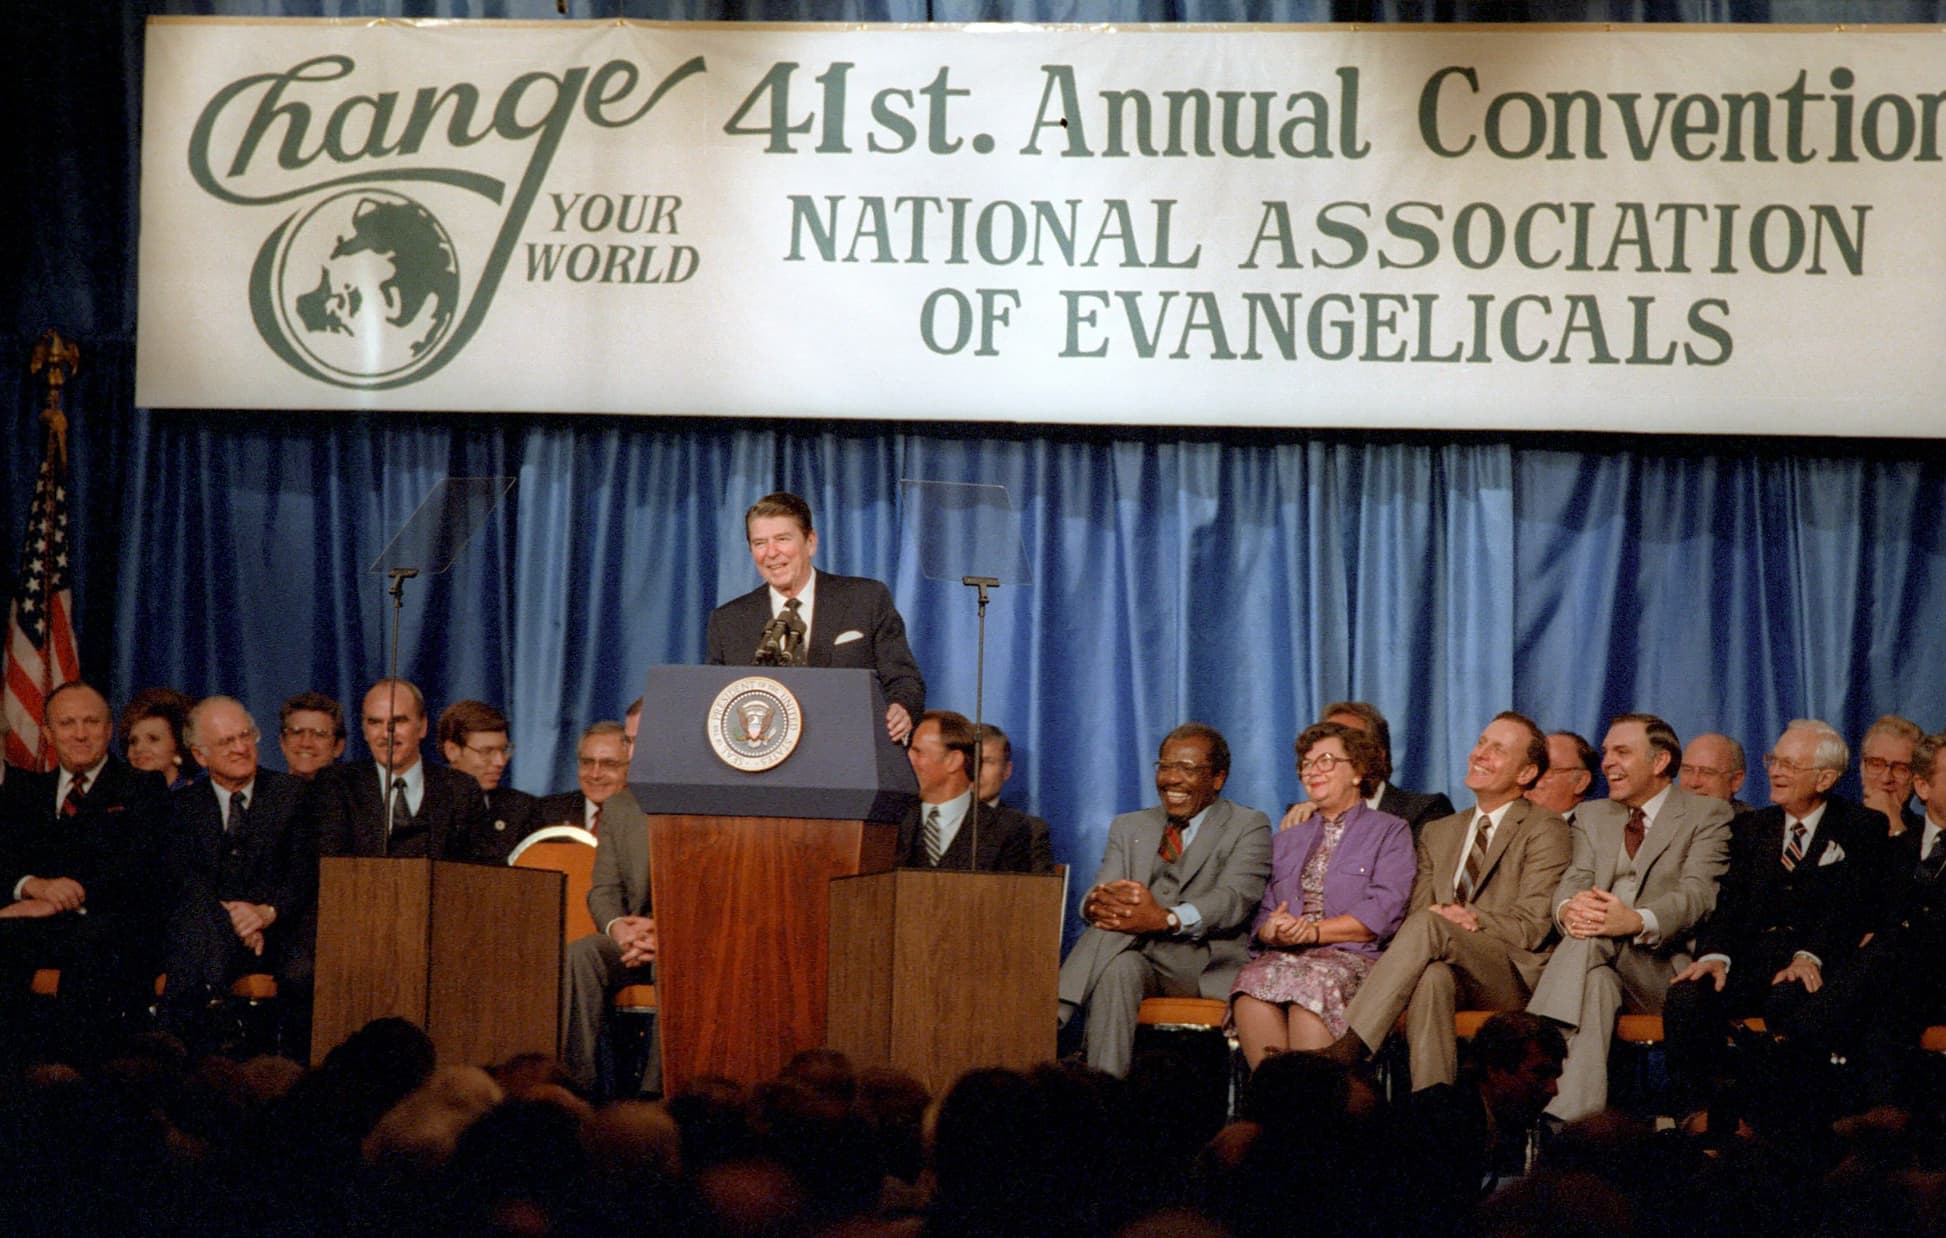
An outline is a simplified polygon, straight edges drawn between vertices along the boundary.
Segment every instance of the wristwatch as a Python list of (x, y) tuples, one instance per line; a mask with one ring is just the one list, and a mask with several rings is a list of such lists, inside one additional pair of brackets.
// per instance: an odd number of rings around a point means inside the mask
[(1176, 912), (1170, 910), (1165, 913), (1165, 920), (1168, 931), (1173, 934), (1181, 931), (1181, 921)]

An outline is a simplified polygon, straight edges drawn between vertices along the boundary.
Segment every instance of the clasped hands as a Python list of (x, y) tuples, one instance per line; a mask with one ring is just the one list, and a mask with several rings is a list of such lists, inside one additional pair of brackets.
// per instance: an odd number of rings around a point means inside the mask
[(277, 918), (276, 909), (272, 906), (239, 900), (232, 901), (227, 900), (220, 903), (228, 914), (233, 931), (243, 945), (259, 957), (264, 951), (264, 932)]
[(623, 916), (612, 922), (608, 933), (621, 949), (623, 966), (633, 967), (646, 965), (655, 961), (658, 945), (656, 925), (652, 918), (641, 916)]
[(1600, 937), (1633, 937), (1642, 932), (1646, 922), (1638, 912), (1613, 893), (1596, 888), (1589, 888), (1574, 895), (1561, 907), (1560, 918), (1563, 926), (1570, 936), (1582, 939)]
[(1315, 920), (1291, 915), (1288, 911), (1288, 902), (1280, 902), (1257, 930), (1257, 937), (1268, 946), (1290, 947), (1315, 944), (1320, 940), (1319, 923)]
[(1136, 934), (1160, 932), (1168, 929), (1167, 914), (1160, 906), (1147, 886), (1134, 880), (1122, 879), (1101, 884), (1092, 888), (1083, 900), (1082, 916), (1091, 924), (1102, 929)]

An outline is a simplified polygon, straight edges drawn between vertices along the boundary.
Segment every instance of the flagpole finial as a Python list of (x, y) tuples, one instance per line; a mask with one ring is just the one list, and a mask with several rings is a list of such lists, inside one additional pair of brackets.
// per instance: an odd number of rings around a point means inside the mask
[(67, 463), (67, 420), (62, 399), (64, 385), (77, 369), (80, 355), (78, 347), (54, 330), (48, 329), (36, 344), (30, 360), (30, 373), (46, 373), (47, 395), (40, 419), (53, 439), (60, 463)]

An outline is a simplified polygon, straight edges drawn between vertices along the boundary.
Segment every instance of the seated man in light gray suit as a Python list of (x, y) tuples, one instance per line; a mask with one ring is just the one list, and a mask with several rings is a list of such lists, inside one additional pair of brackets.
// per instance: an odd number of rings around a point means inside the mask
[[(629, 983), (650, 983), (658, 945), (652, 907), (646, 818), (631, 790), (624, 785), (602, 803), (597, 826), (597, 848), (587, 901), (597, 932), (568, 944), (562, 990), (563, 1061), (575, 1083), (585, 1091), (593, 1091), (597, 1078), (596, 1046), (611, 991)], [(585, 731), (578, 749), (581, 758), (620, 759), (627, 745), (623, 725), (615, 722), (598, 722)], [(642, 1090), (650, 1093), (660, 1089), (659, 1058), (652, 1045)]]
[(1660, 1014), (1670, 980), (1691, 961), (1687, 951), (1689, 936), (1715, 905), (1719, 881), (1727, 866), (1731, 810), (1726, 802), (1695, 795), (1673, 782), (1680, 771), (1682, 745), (1671, 727), (1653, 714), (1631, 713), (1615, 717), (1603, 741), (1603, 769), (1611, 798), (1582, 804), (1572, 828), (1573, 855), (1554, 897), (1554, 919), (1564, 937), (1542, 975), (1528, 1009), (1570, 1028), (1569, 1051), (1556, 1097), (1547, 1112), (1570, 1121), (1605, 1108), (1607, 1100), (1607, 1060), (1616, 1013), (1622, 1009)]
[(1505, 710), (1487, 724), (1471, 752), (1465, 784), (1476, 796), (1476, 807), (1430, 822), (1417, 839), (1418, 866), (1408, 917), (1354, 997), (1346, 1013), (1349, 1029), (1329, 1054), (1348, 1063), (1381, 1046), (1404, 1011), (1414, 1091), (1458, 1080), (1455, 1009), (1520, 1010), (1547, 962), (1554, 935), (1550, 901), (1572, 854), (1568, 827), (1558, 814), (1523, 797), (1549, 769), (1549, 739), (1530, 718)]
[(1271, 834), (1268, 816), (1219, 797), (1229, 771), (1230, 751), (1221, 733), (1201, 723), (1185, 723), (1164, 737), (1156, 764), (1157, 807), (1119, 816), (1111, 823), (1102, 866), (1080, 909), (1089, 926), (1062, 965), (1058, 982), (1063, 1026), (1077, 1010), (1085, 1010), (1085, 1049), (1089, 1065), (1118, 1076), (1128, 1072), (1140, 1002), (1146, 996), (1196, 996), (1224, 999), (1247, 953), (1250, 926), (1270, 872)]

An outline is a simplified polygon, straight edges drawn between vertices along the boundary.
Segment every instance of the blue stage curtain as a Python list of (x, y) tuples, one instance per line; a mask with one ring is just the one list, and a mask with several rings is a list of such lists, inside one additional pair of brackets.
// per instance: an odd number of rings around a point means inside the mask
[[(1642, 439), (1622, 436), (1422, 436), (679, 420), (150, 411), (132, 408), (140, 32), (143, 13), (553, 17), (553, 0), (374, 4), (312, 0), (76, 5), (59, 21), (20, 24), (0, 100), (14, 120), (9, 192), (0, 196), (1, 409), (6, 413), (0, 563), (12, 564), (39, 449), (27, 352), (43, 327), (60, 327), (84, 347), (72, 390), (77, 585), (84, 667), (117, 701), (151, 683), (240, 696), (268, 730), (285, 695), (318, 687), (356, 709), (360, 691), (385, 668), (392, 612), (371, 562), (438, 479), (514, 476), (516, 491), (449, 572), (409, 583), (401, 629), (402, 667), (438, 706), (465, 695), (500, 703), (514, 718), (514, 784), (540, 793), (572, 785), (574, 734), (591, 719), (618, 715), (652, 664), (700, 659), (707, 610), (757, 583), (742, 540), (741, 510), (767, 490), (796, 488), (817, 508), (823, 567), (887, 579), (906, 617), (936, 705), (972, 709), (976, 622), (970, 590), (920, 576), (901, 523), (902, 479), (1005, 484), (1018, 508), (1032, 583), (995, 590), (988, 626), (986, 714), (1014, 734), (1019, 772), (1010, 796), (1053, 821), (1056, 851), (1086, 886), (1110, 815), (1153, 800), (1149, 765), (1162, 732), (1188, 717), (1217, 724), (1233, 741), (1233, 796), (1274, 813), (1298, 793), (1289, 744), (1321, 705), (1342, 695), (1373, 700), (1393, 718), (1400, 784), (1446, 790), (1461, 802), (1468, 746), (1488, 716), (1509, 705), (1598, 741), (1605, 717), (1631, 707), (1661, 711), (1684, 733), (1724, 728), (1758, 754), (1792, 716), (1821, 715), (1852, 736), (1885, 710), (1946, 726), (1946, 569), (1938, 529), (1946, 488), (1936, 444)], [(571, 0), (569, 17), (969, 20), (1630, 20), (1941, 21), (1946, 5), (1752, 2), (1364, 3), (704, 3)]]

